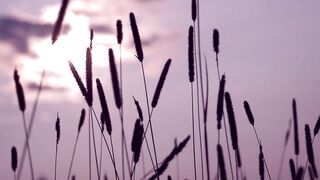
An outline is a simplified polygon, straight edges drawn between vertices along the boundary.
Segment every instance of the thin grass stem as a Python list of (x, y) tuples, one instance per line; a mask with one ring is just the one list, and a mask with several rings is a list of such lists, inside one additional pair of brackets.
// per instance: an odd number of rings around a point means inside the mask
[[(40, 97), (42, 91), (43, 83), (45, 76), (45, 70), (44, 70), (41, 75), (40, 82), (38, 87), (37, 92), (33, 106), (31, 114), (28, 129), (27, 133), (28, 131), (29, 138), (31, 137), (31, 133), (32, 131), (35, 118)], [(21, 176), (23, 168), (25, 158), (27, 151), (27, 141), (25, 141), (22, 152), (21, 157), (21, 158), (17, 174), (17, 180), (19, 180)]]
[(29, 159), (29, 161), (31, 176), (32, 180), (34, 180), (35, 179), (33, 166), (32, 159), (31, 151), (29, 141), (29, 135), (27, 131), (27, 125), (25, 116), (25, 112), (22, 112), (23, 123), (25, 134), (26, 141), (27, 145), (27, 151)]

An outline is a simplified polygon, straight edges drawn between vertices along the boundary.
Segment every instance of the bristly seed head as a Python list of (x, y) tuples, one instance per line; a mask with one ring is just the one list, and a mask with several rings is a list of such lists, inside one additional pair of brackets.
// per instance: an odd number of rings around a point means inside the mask
[(122, 105), (122, 101), (120, 89), (118, 78), (118, 75), (116, 66), (114, 56), (113, 51), (110, 47), (109, 52), (109, 63), (111, 76), (112, 84), (114, 95), (116, 105), (118, 109), (120, 109)]
[(60, 118), (58, 112), (57, 113), (57, 117), (55, 126), (56, 134), (56, 144), (60, 143), (59, 142), (61, 130), (60, 129)]
[(15, 146), (14, 145), (11, 149), (11, 167), (14, 172), (16, 171), (18, 163), (18, 157), (17, 150)]
[(194, 31), (192, 26), (189, 27), (188, 40), (188, 60), (189, 76), (189, 82), (194, 82), (194, 78), (195, 74), (194, 69), (194, 44), (193, 40), (194, 36)]
[(140, 62), (142, 62), (144, 58), (143, 53), (141, 41), (138, 29), (136, 22), (135, 15), (131, 12), (129, 16), (130, 18), (130, 23), (133, 36), (135, 46), (136, 50), (136, 56)]
[(215, 53), (218, 54), (219, 52), (219, 47), (220, 43), (219, 36), (219, 31), (216, 29), (214, 29), (213, 32), (213, 48)]
[(25, 98), (23, 88), (20, 82), (20, 78), (17, 70), (16, 68), (14, 71), (14, 79), (16, 88), (16, 92), (18, 100), (20, 111), (24, 112), (26, 108)]
[(117, 32), (117, 40), (118, 44), (121, 44), (123, 39), (122, 23), (122, 21), (121, 20), (117, 20), (116, 24)]
[(254, 118), (250, 107), (248, 102), (246, 101), (244, 101), (244, 108), (247, 115), (249, 121), (252, 126), (254, 126)]
[(221, 129), (221, 123), (223, 114), (224, 98), (225, 81), (225, 75), (223, 75), (220, 81), (218, 96), (217, 105), (217, 128), (218, 130)]
[(160, 94), (164, 84), (167, 74), (169, 70), (170, 65), (172, 60), (170, 59), (168, 59), (164, 66), (163, 70), (162, 71), (156, 88), (155, 91), (152, 101), (151, 105), (153, 109), (154, 108), (155, 108), (158, 102)]
[(82, 109), (80, 118), (78, 126), (78, 133), (80, 133), (80, 131), (85, 119), (85, 109)]
[(192, 0), (191, 9), (192, 13), (191, 11), (192, 16), (191, 14), (192, 17), (192, 20), (195, 21), (197, 17), (197, 7), (196, 0)]

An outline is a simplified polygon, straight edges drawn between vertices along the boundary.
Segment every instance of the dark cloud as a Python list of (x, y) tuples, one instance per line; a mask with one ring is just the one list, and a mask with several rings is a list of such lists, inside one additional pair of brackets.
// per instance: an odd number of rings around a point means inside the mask
[[(42, 38), (46, 37), (50, 35), (52, 31), (53, 25), (51, 24), (45, 23), (47, 24), (41, 23), (33, 22), (26, 20), (18, 19), (14, 17), (4, 16), (6, 17), (0, 17), (0, 41), (2, 41), (6, 42), (10, 44), (20, 53), (29, 54), (30, 52), (29, 53), (28, 39), (32, 37), (38, 37)], [(69, 27), (65, 27), (65, 31), (68, 31)]]
[[(55, 87), (47, 85), (43, 86), (42, 89), (43, 91), (47, 91), (58, 92), (64, 91), (67, 89), (64, 87)], [(38, 84), (34, 82), (29, 82), (27, 85), (27, 89), (32, 90), (37, 91), (39, 87), (39, 84)]]
[(94, 24), (90, 27), (95, 31), (93, 32), (100, 33), (112, 33), (115, 31), (109, 26), (97, 24)]

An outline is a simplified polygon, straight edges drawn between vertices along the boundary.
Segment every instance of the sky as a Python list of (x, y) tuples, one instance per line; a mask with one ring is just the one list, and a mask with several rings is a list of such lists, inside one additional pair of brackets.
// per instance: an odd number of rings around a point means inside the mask
[[(131, 140), (132, 132), (137, 115), (132, 96), (136, 97), (142, 105), (145, 117), (147, 115), (143, 83), (139, 62), (135, 57), (135, 51), (129, 21), (129, 13), (134, 11), (143, 44), (145, 57), (144, 61), (149, 95), (151, 99), (163, 66), (168, 58), (172, 58), (172, 63), (158, 105), (154, 111), (153, 122), (158, 155), (159, 159), (164, 159), (173, 147), (175, 137), (180, 141), (191, 133), (191, 113), (190, 86), (188, 79), (187, 35), (191, 20), (191, 2), (184, 0), (135, 0), (131, 1), (91, 0), (83, 0), (71, 1), (66, 15), (62, 34), (55, 44), (51, 45), (51, 33), (61, 2), (52, 0), (8, 1), (0, 0), (0, 7), (0, 108), (0, 179), (12, 179), (13, 174), (10, 168), (10, 150), (13, 145), (21, 152), (24, 136), (22, 119), (18, 106), (13, 79), (14, 67), (19, 70), (27, 101), (26, 117), (29, 119), (41, 73), (45, 69), (46, 75), (30, 143), (32, 149), (35, 172), (37, 177), (53, 178), (55, 143), (55, 132), (54, 128), (57, 111), (61, 119), (61, 141), (59, 145), (58, 172), (58, 179), (66, 178), (69, 165), (81, 108), (86, 108), (86, 104), (69, 69), (68, 61), (73, 62), (82, 77), (85, 78), (85, 51), (89, 43), (90, 27), (96, 32), (93, 42), (93, 66), (94, 78), (100, 78), (104, 86), (113, 124), (115, 148), (120, 149), (120, 119), (114, 102), (108, 63), (108, 49), (112, 47), (117, 58), (120, 52), (116, 40), (116, 19), (122, 19), (124, 31), (124, 41), (122, 45), (125, 129), (127, 140)], [(285, 1), (256, 1), (252, 0), (238, 1), (200, 0), (200, 15), (202, 55), (208, 59), (209, 81), (209, 101), (208, 124), (211, 176), (216, 173), (216, 147), (217, 141), (216, 118), (216, 105), (218, 90), (218, 79), (212, 44), (212, 32), (215, 27), (220, 31), (220, 72), (226, 74), (226, 90), (230, 92), (233, 102), (244, 169), (248, 179), (258, 179), (258, 147), (253, 130), (247, 119), (242, 102), (246, 99), (250, 104), (256, 121), (255, 125), (264, 147), (265, 156), (273, 179), (277, 177), (285, 133), (292, 115), (291, 103), (294, 97), (297, 101), (301, 152), (299, 163), (302, 167), (306, 159), (304, 135), (304, 126), (307, 122), (312, 129), (319, 116), (320, 98), (319, 54), (320, 40), (319, 1), (302, 2), (297, 0)], [(80, 135), (73, 171), (79, 177), (87, 177), (88, 132), (85, 127)], [(179, 165), (180, 178), (193, 179), (192, 145), (191, 141), (179, 156)], [(283, 179), (290, 179), (288, 161), (293, 156), (293, 139), (291, 135), (286, 153), (282, 176)], [(104, 157), (103, 161), (104, 167), (103, 172), (107, 172), (109, 177), (114, 177), (107, 151), (103, 151)], [(176, 177), (177, 173), (175, 160), (164, 174)], [(316, 163), (320, 161), (319, 142), (317, 137), (314, 144)], [(29, 167), (26, 160), (22, 179), (30, 179)], [(94, 90), (94, 108), (100, 113), (100, 107), (96, 90)], [(145, 147), (144, 154), (147, 170), (151, 167)], [(136, 177), (142, 177), (142, 164), (138, 164)], [(198, 178), (200, 178), (200, 160), (198, 160)], [(226, 148), (224, 144), (223, 149), (227, 161)], [(232, 178), (228, 168), (228, 179)]]

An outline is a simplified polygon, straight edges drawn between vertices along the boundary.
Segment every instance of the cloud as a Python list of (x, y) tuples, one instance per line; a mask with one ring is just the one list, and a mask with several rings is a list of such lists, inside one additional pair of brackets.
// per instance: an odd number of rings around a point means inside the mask
[[(42, 38), (49, 36), (51, 33), (53, 26), (52, 24), (35, 22), (30, 21), (16, 18), (11, 16), (2, 16), (4, 17), (0, 17), (0, 41), (2, 41), (8, 43), (17, 50), (16, 51), (22, 54), (30, 54), (29, 50), (29, 46), (28, 42), (29, 38), (33, 37), (37, 37)], [(64, 31), (68, 31), (69, 27), (66, 27)]]
[[(47, 91), (58, 92), (66, 91), (67, 89), (64, 87), (55, 87), (47, 85), (44, 85), (42, 88), (43, 91)], [(27, 87), (28, 89), (33, 91), (37, 91), (39, 87), (39, 84), (38, 84), (34, 82), (29, 82), (27, 85)]]

